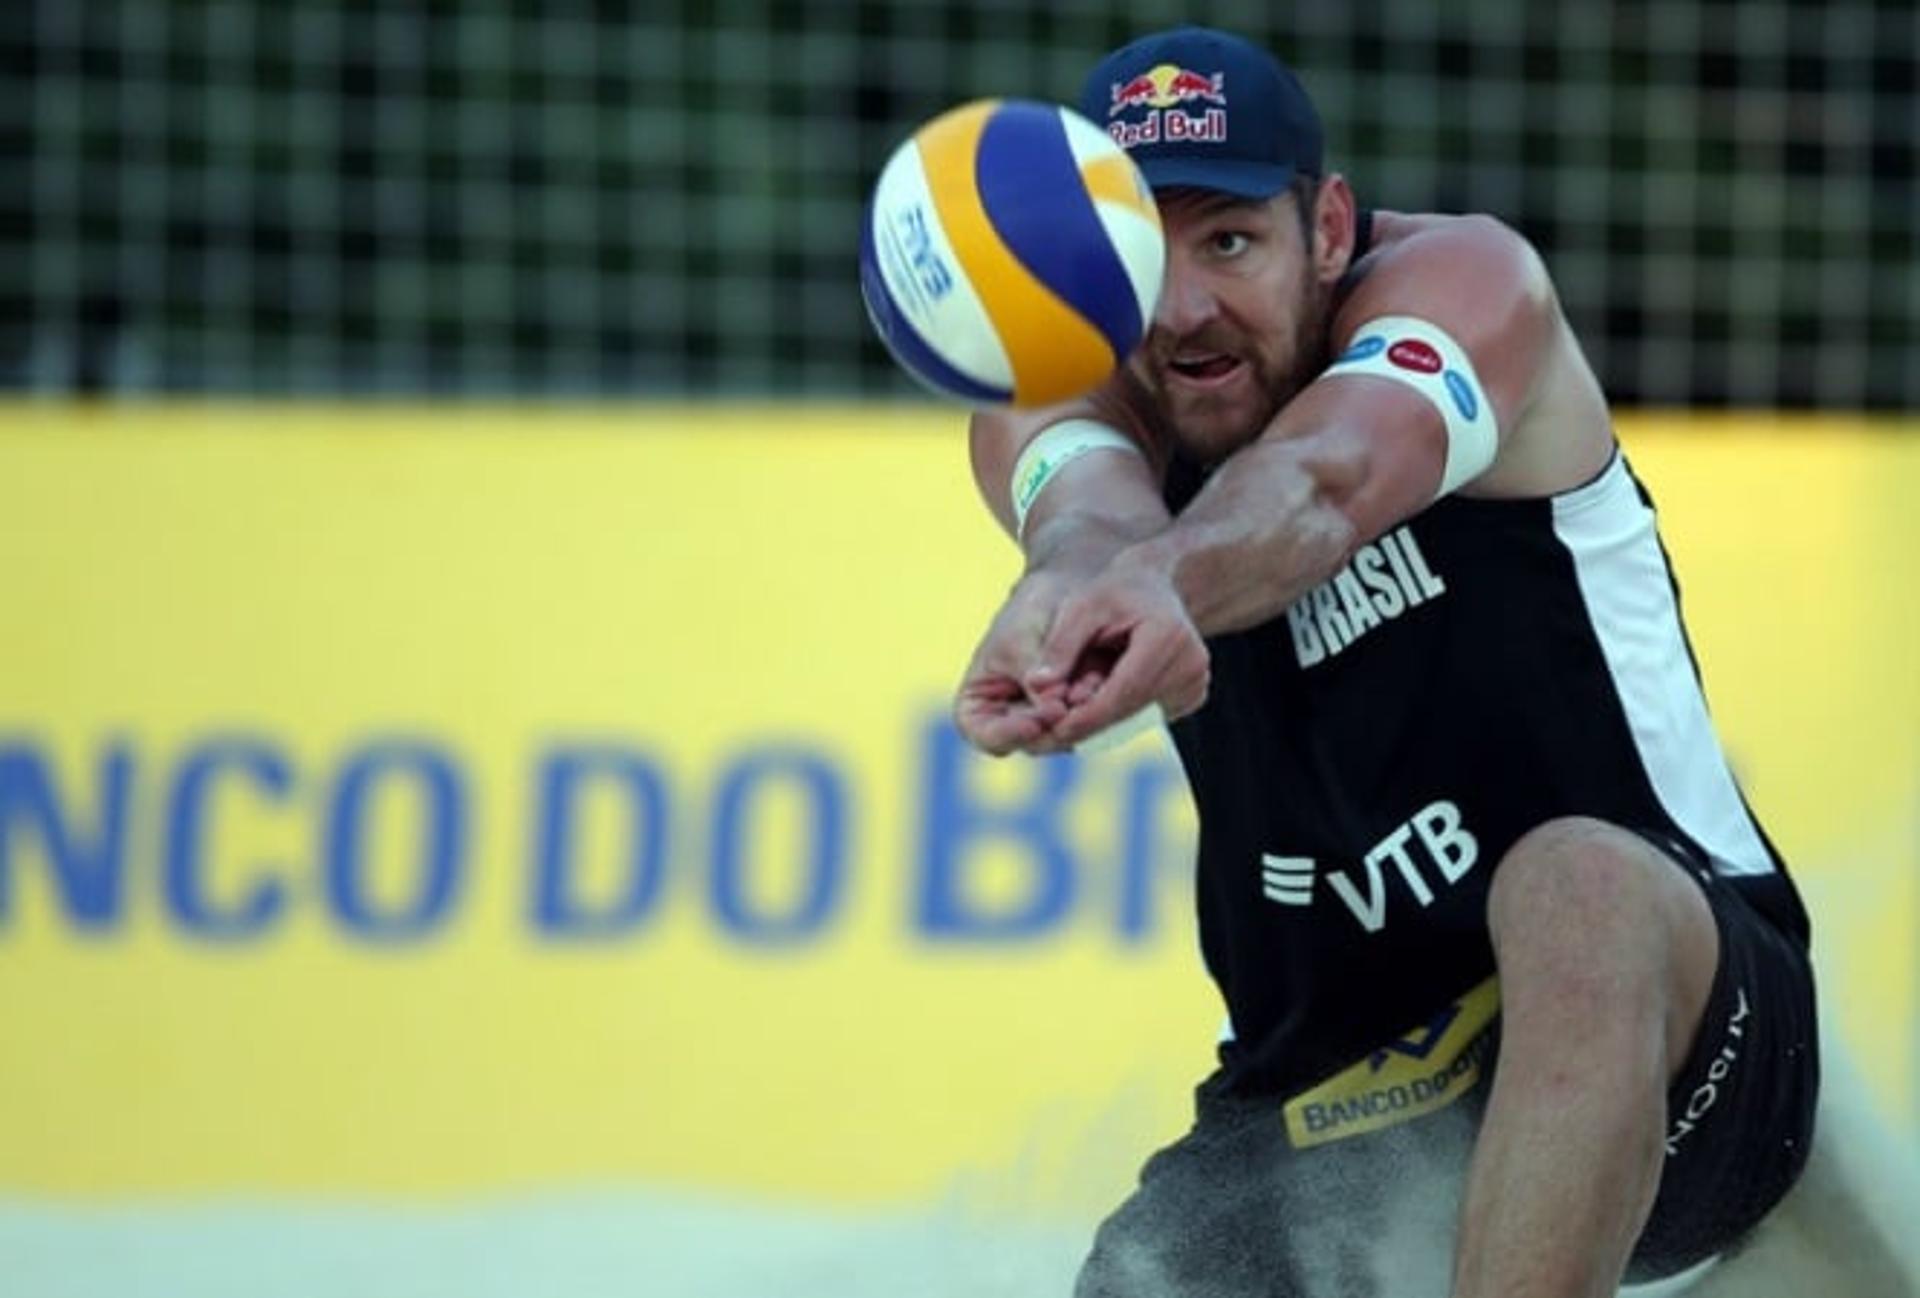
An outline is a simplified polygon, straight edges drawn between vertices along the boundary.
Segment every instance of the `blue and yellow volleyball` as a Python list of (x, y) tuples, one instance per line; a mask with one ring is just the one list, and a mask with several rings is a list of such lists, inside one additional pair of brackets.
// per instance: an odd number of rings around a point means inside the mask
[(876, 329), (900, 364), (929, 388), (971, 405), (1031, 408), (1081, 396), (1105, 380), (1143, 338), (1157, 300), (1166, 258), (1163, 235), (1150, 189), (1127, 154), (1094, 124), (1065, 107), (1025, 100), (987, 100), (961, 106), (926, 123), (895, 151), (876, 182), (862, 234), (861, 289)]

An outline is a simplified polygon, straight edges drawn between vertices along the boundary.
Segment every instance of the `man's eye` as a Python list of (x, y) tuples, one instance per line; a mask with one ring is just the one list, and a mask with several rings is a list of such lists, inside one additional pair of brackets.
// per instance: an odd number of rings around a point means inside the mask
[(1232, 257), (1244, 252), (1249, 243), (1249, 239), (1245, 234), (1235, 231), (1220, 231), (1210, 235), (1209, 244), (1211, 251), (1218, 255)]

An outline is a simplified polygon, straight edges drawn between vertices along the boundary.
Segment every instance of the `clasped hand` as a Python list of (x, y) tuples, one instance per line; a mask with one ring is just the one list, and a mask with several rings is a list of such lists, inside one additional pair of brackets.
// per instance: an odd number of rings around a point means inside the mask
[(1036, 570), (1023, 577), (1006, 600), (974, 654), (955, 700), (955, 721), (965, 739), (995, 757), (1018, 751), (1039, 754), (1065, 751), (1155, 703), (1170, 721), (1198, 710), (1206, 700), (1211, 676), (1208, 650), (1172, 582), (1165, 574), (1121, 557), (1093, 576)]

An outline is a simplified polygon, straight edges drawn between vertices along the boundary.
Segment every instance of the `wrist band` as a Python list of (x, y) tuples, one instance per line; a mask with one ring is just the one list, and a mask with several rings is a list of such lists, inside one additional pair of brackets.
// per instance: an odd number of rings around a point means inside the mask
[(1011, 481), (1010, 490), (1016, 525), (1016, 538), (1023, 540), (1025, 523), (1030, 509), (1044, 488), (1063, 467), (1091, 451), (1103, 449), (1123, 450), (1140, 456), (1141, 451), (1132, 439), (1103, 424), (1088, 419), (1070, 419), (1047, 427), (1025, 447), (1016, 462)]
[(1496, 415), (1466, 352), (1443, 328), (1415, 317), (1393, 316), (1373, 319), (1357, 329), (1347, 349), (1320, 377), (1361, 373), (1396, 380), (1418, 391), (1439, 411), (1445, 423), (1448, 439), (1445, 468), (1438, 495), (1445, 495), (1489, 468), (1499, 447)]

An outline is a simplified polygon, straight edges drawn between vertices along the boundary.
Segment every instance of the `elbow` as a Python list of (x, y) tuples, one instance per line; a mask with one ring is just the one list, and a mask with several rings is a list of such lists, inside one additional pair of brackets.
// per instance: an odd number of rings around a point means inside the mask
[(1301, 533), (1301, 549), (1298, 565), (1306, 576), (1308, 585), (1316, 585), (1329, 578), (1351, 559), (1362, 544), (1370, 538), (1350, 511), (1331, 502), (1326, 502), (1306, 516)]
[(1300, 493), (1286, 530), (1291, 539), (1286, 565), (1294, 584), (1310, 587), (1331, 577), (1369, 538), (1366, 519), (1376, 511), (1371, 498), (1378, 485), (1371, 448), (1358, 439), (1326, 448), (1328, 453), (1311, 456), (1300, 463), (1302, 471), (1295, 480)]
[(1320, 580), (1334, 573), (1365, 541), (1370, 541), (1383, 483), (1378, 451), (1367, 438), (1356, 436), (1334, 440), (1322, 453), (1303, 462), (1307, 500), (1298, 515), (1297, 533), (1301, 543), (1300, 559)]

